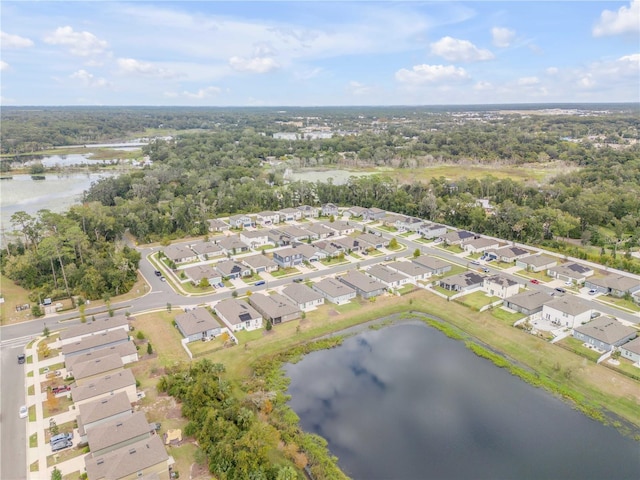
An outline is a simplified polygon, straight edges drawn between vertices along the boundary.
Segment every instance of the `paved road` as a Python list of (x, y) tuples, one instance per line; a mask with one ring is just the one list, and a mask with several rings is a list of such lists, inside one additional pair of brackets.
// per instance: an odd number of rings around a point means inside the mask
[[(18, 324), (0, 327), (0, 337), (2, 348), (2, 364), (0, 370), (0, 379), (2, 386), (0, 393), (0, 403), (2, 410), (0, 420), (1, 432), (0, 480), (9, 480), (26, 478), (26, 432), (18, 416), (19, 406), (25, 403), (24, 398), (24, 369), (17, 364), (16, 355), (32, 339), (40, 335), (46, 325), (52, 331), (63, 329), (81, 323), (77, 313), (59, 314)], [(175, 292), (168, 283), (162, 281), (154, 274), (155, 268), (146, 257), (161, 247), (138, 248), (142, 256), (139, 270), (151, 287), (150, 291), (143, 296), (127, 302), (114, 303), (110, 306), (117, 311), (134, 314), (166, 308), (168, 302), (175, 308), (191, 307), (230, 297), (229, 291), (204, 295), (184, 296)], [(395, 258), (410, 256), (417, 248), (424, 254), (435, 255), (462, 266), (469, 266), (469, 261), (452, 253), (404, 238), (399, 238), (408, 247), (401, 252), (390, 254)], [(351, 263), (297, 275), (302, 278), (310, 279), (343, 272), (356, 268), (356, 264)], [(598, 302), (595, 308), (600, 311), (634, 323), (640, 323), (640, 317), (626, 313)], [(241, 295), (248, 290), (256, 292), (290, 283), (292, 278), (269, 280), (262, 288), (251, 285), (235, 289)], [(486, 264), (491, 273), (499, 273), (522, 283), (527, 281), (521, 277), (510, 274)], [(358, 264), (363, 267), (384, 261), (384, 256), (363, 258)], [(86, 317), (106, 315), (104, 307), (85, 309)], [(553, 288), (542, 285), (527, 284), (528, 288), (544, 291), (549, 294), (553, 292)], [(374, 229), (383, 237), (389, 239), (392, 235), (382, 230)], [(7, 386), (18, 386), (18, 388), (7, 388)]]
[(25, 424), (29, 420), (19, 418), (18, 413), (19, 406), (26, 404), (25, 397), (25, 373), (26, 363), (22, 365), (17, 363), (17, 354), (23, 351), (24, 344), (20, 341), (14, 344), (10, 342), (4, 343), (0, 351), (0, 357), (2, 365), (0, 372), (0, 382), (2, 391), (0, 417), (0, 479), (5, 480), (23, 480), (27, 477), (26, 454), (27, 441)]

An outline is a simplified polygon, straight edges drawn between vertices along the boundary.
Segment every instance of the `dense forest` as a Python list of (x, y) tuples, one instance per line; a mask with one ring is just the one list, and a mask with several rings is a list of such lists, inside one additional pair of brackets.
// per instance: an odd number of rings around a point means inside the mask
[[(124, 292), (134, 283), (137, 255), (118, 241), (126, 229), (142, 243), (206, 234), (208, 219), (226, 215), (329, 202), (347, 206), (377, 207), (511, 240), (564, 249), (563, 239), (573, 239), (583, 246), (599, 247), (598, 254), (574, 246), (571, 254), (637, 273), (640, 269), (629, 254), (640, 242), (640, 115), (637, 105), (604, 109), (572, 110), (562, 115), (526, 111), (392, 108), (298, 109), (283, 111), (264, 109), (162, 109), (140, 108), (2, 110), (2, 147), (11, 150), (1, 158), (8, 163), (20, 152), (38, 150), (54, 144), (131, 138), (153, 128), (171, 128), (171, 139), (152, 139), (142, 152), (152, 160), (154, 166), (98, 181), (84, 194), (84, 202), (62, 215), (44, 211), (34, 217), (19, 211), (11, 223), (22, 239), (2, 250), (2, 272), (21, 285), (44, 296), (82, 295), (89, 299)], [(495, 177), (448, 179), (440, 177), (421, 182), (399, 183), (393, 172), (444, 163), (464, 169), (470, 163), (528, 167), (560, 162), (568, 171), (545, 182), (525, 182)], [(388, 173), (355, 178), (344, 184), (284, 180), (284, 168), (332, 167), (353, 168), (387, 167)], [(273, 133), (317, 128), (335, 132), (331, 138), (287, 140), (275, 139)], [(495, 209), (489, 213), (476, 202), (488, 198)]]

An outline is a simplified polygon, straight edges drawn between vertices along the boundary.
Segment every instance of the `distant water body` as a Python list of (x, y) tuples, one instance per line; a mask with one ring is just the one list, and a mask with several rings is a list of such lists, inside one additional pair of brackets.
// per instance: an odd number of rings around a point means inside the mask
[(28, 174), (13, 175), (12, 179), (0, 180), (0, 192), (1, 224), (6, 233), (14, 229), (10, 221), (12, 215), (18, 211), (25, 211), (34, 216), (40, 209), (48, 209), (54, 212), (62, 212), (67, 210), (73, 205), (81, 201), (83, 192), (89, 188), (93, 182), (116, 175), (112, 173), (72, 173), (70, 174), (44, 174), (45, 180), (35, 180)]
[(299, 416), (302, 428), (324, 437), (344, 472), (355, 480), (407, 480), (558, 479), (567, 480), (640, 479), (640, 444), (572, 409), (569, 405), (540, 389), (535, 388), (470, 352), (464, 345), (421, 323), (410, 322), (367, 332), (348, 338), (339, 348), (311, 353), (297, 363), (284, 367), (290, 379), (290, 405)]

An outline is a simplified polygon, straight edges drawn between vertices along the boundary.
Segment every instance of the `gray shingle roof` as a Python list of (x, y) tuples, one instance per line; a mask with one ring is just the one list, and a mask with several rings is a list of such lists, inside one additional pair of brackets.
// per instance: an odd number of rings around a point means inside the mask
[(87, 433), (87, 438), (91, 451), (98, 451), (145, 434), (149, 434), (151, 429), (143, 411), (138, 411), (129, 416), (109, 421), (91, 428)]
[(133, 408), (126, 392), (117, 392), (114, 395), (90, 402), (85, 403), (78, 406), (79, 415), (84, 425), (86, 425), (127, 411), (132, 412)]
[(211, 330), (221, 328), (221, 326), (214, 317), (210, 314), (208, 310), (202, 307), (200, 307), (182, 314), (177, 315), (175, 319), (176, 323), (185, 336), (189, 336)]
[(322, 295), (303, 284), (293, 284), (288, 286), (283, 289), (283, 294), (287, 297), (294, 301), (297, 305), (304, 304), (311, 302), (317, 301), (323, 298)]
[(125, 370), (109, 375), (95, 379), (91, 383), (84, 385), (72, 387), (72, 397), (75, 402), (81, 401), (98, 395), (133, 385), (135, 386), (135, 379), (131, 369), (125, 369)]
[(232, 299), (226, 299), (219, 302), (214, 306), (214, 310), (230, 324), (235, 325), (254, 319), (261, 319), (262, 315), (247, 303), (243, 301), (231, 298)]
[(147, 439), (143, 440), (114, 451), (92, 458), (87, 457), (85, 463), (88, 478), (93, 479), (119, 479), (131, 475), (168, 460), (168, 455), (163, 444), (159, 436), (155, 435)]
[(623, 325), (615, 319), (606, 316), (604, 317), (600, 317), (574, 329), (576, 331), (607, 344), (612, 345), (629, 336), (638, 332), (634, 328)]

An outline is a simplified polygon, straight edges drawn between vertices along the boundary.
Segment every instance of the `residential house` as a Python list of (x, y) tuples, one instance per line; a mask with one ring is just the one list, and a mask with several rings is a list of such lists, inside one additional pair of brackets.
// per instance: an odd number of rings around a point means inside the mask
[(113, 395), (102, 398), (91, 402), (87, 402), (77, 406), (78, 414), (76, 418), (78, 425), (78, 431), (80, 438), (77, 443), (82, 443), (86, 442), (86, 433), (95, 427), (111, 421), (123, 419), (133, 414), (133, 408), (128, 396), (125, 392), (118, 392)]
[(439, 237), (442, 242), (447, 245), (461, 245), (475, 238), (475, 234), (464, 230), (457, 230), (446, 233), (440, 237)]
[(209, 286), (215, 286), (222, 282), (222, 276), (218, 270), (212, 265), (194, 265), (196, 266), (189, 267), (182, 270), (188, 279), (195, 285), (200, 285), (204, 278)]
[(557, 259), (548, 256), (543, 254), (537, 254), (533, 255), (530, 255), (516, 260), (516, 266), (530, 272), (538, 272), (545, 271), (556, 266), (557, 264)]
[(119, 356), (124, 365), (138, 361), (138, 352), (133, 341), (130, 340), (125, 342), (114, 345), (108, 347), (82, 353), (77, 355), (67, 356), (64, 357), (65, 366), (69, 372), (71, 372), (75, 364), (102, 357), (114, 354)]
[(406, 216), (394, 213), (389, 213), (380, 219), (381, 224), (386, 227), (393, 227), (395, 228), (397, 223), (401, 223), (407, 218)]
[(243, 242), (238, 235), (228, 235), (215, 240), (222, 250), (225, 255), (234, 255), (249, 251), (249, 245)]
[(269, 256), (261, 254), (257, 254), (241, 258), (240, 262), (246, 266), (251, 269), (254, 274), (259, 274), (265, 272), (269, 273), (278, 270), (278, 266), (276, 262), (272, 260)]
[(261, 314), (248, 304), (246, 302), (232, 298), (217, 302), (213, 308), (215, 312), (218, 316), (232, 331), (237, 332), (243, 330), (250, 331), (262, 328), (262, 318)]
[(269, 242), (275, 245), (276, 247), (289, 246), (291, 242), (291, 238), (283, 233), (280, 229), (272, 229), (268, 231), (268, 236)]
[(120, 356), (114, 353), (102, 357), (98, 357), (78, 363), (73, 364), (73, 368), (70, 372), (74, 379), (77, 385), (85, 385), (100, 377), (113, 374), (123, 370), (124, 364)]
[(354, 233), (356, 225), (352, 223), (340, 220), (337, 220), (333, 222), (325, 222), (324, 225), (329, 228), (335, 231), (337, 235), (349, 235)]
[(405, 216), (402, 218), (395, 221), (395, 226), (400, 232), (404, 231), (417, 232), (422, 224), (423, 224), (423, 220), (415, 217)]
[(318, 306), (324, 304), (324, 297), (316, 291), (303, 284), (291, 284), (283, 289), (282, 293), (303, 311), (307, 311), (315, 309)]
[(322, 216), (338, 216), (339, 214), (339, 210), (337, 206), (332, 203), (328, 203), (323, 205), (322, 204), (321, 211)]
[(123, 448), (101, 455), (85, 457), (85, 469), (89, 480), (113, 480), (142, 478), (146, 479), (169, 480), (169, 457), (161, 439), (158, 435), (154, 435), (149, 438), (140, 441)]
[(213, 257), (217, 257), (223, 255), (224, 253), (221, 247), (213, 242), (207, 241), (203, 241), (191, 246), (191, 249), (200, 261), (205, 261)]
[(308, 205), (301, 205), (303, 206), (298, 206), (297, 209), (301, 211), (304, 218), (317, 218), (319, 215), (319, 210), (317, 207), (313, 207)]
[(232, 260), (218, 262), (215, 266), (216, 270), (221, 274), (223, 278), (228, 279), (238, 279), (242, 277), (246, 277), (251, 276), (251, 269), (239, 262)]
[(206, 222), (208, 222), (208, 228), (210, 232), (222, 232), (228, 230), (229, 230), (230, 226), (229, 224), (220, 219), (210, 219)]
[(506, 298), (503, 303), (504, 306), (510, 309), (528, 316), (541, 312), (545, 303), (549, 301), (549, 295), (543, 291), (537, 290), (529, 290)]
[(428, 239), (442, 238), (447, 232), (447, 227), (443, 225), (426, 222), (419, 226), (418, 232), (423, 238)]
[(573, 337), (601, 351), (610, 351), (622, 345), (635, 338), (638, 334), (638, 330), (632, 327), (626, 326), (621, 323), (614, 318), (606, 316), (601, 316), (584, 325), (577, 326), (572, 333)]
[(250, 216), (243, 214), (235, 215), (229, 217), (229, 224), (231, 228), (238, 229), (245, 229), (254, 226), (254, 220)]
[(336, 232), (323, 224), (318, 222), (314, 222), (312, 223), (306, 224), (304, 228), (308, 231), (312, 233), (315, 237), (319, 239), (324, 239), (336, 235)]
[(343, 237), (334, 239), (331, 243), (346, 252), (359, 252), (370, 248), (369, 244), (364, 244), (360, 242), (357, 238), (353, 237)]
[(346, 284), (331, 277), (329, 277), (313, 284), (312, 288), (319, 293), (330, 302), (339, 305), (347, 303), (351, 300), (356, 297), (356, 290)]
[(252, 249), (256, 249), (273, 243), (270, 239), (268, 230), (243, 230), (239, 235), (239, 240), (250, 247)]
[(410, 282), (410, 278), (396, 270), (391, 269), (384, 265), (372, 265), (365, 273), (369, 276), (383, 283), (387, 288), (396, 289)]
[(223, 328), (219, 323), (209, 312), (206, 308), (198, 307), (176, 316), (175, 319), (176, 326), (184, 338), (189, 342), (210, 340), (223, 333)]
[(365, 209), (362, 214), (363, 221), (377, 221), (383, 219), (387, 215), (386, 211), (376, 207), (373, 207)]
[(255, 293), (249, 297), (249, 304), (262, 314), (264, 318), (271, 321), (273, 325), (289, 321), (300, 318), (301, 314), (301, 310), (288, 299), (282, 295), (276, 293), (269, 295), (264, 295), (259, 293)]
[(422, 255), (411, 260), (411, 261), (426, 268), (430, 271), (432, 275), (442, 275), (451, 270), (453, 265), (439, 258), (427, 255)]
[(444, 278), (438, 281), (438, 285), (447, 290), (459, 292), (468, 292), (482, 287), (484, 280), (484, 276), (472, 271), (468, 271), (460, 274)]
[(566, 282), (570, 281), (576, 284), (581, 284), (585, 282), (587, 277), (591, 276), (595, 273), (590, 267), (573, 262), (569, 262), (564, 264), (558, 265), (547, 270), (547, 275)]
[(91, 452), (91, 456), (94, 458), (130, 445), (137, 442), (150, 438), (152, 430), (143, 411), (137, 411), (131, 415), (121, 418), (109, 421), (99, 425), (87, 432), (87, 439)]
[(362, 233), (355, 237), (362, 246), (367, 249), (379, 249), (384, 247), (388, 247), (390, 241), (383, 237), (370, 233)]
[(125, 369), (112, 375), (108, 375), (95, 379), (87, 384), (81, 385), (74, 384), (71, 389), (71, 395), (76, 407), (85, 403), (101, 399), (112, 395), (117, 392), (124, 391), (132, 403), (137, 401), (136, 382), (133, 374), (130, 369)]
[(420, 280), (426, 280), (432, 275), (432, 271), (421, 265), (410, 261), (395, 261), (385, 265), (390, 269), (398, 272), (408, 277), (411, 283), (416, 283)]
[(299, 220), (303, 218), (303, 212), (297, 208), (284, 208), (278, 211), (278, 213), (280, 216), (280, 220), (284, 222), (285, 221), (295, 221)]
[(476, 206), (478, 206), (482, 207), (485, 212), (485, 214), (490, 215), (495, 215), (495, 210), (494, 206), (491, 205), (489, 199), (477, 199), (475, 203)]
[(365, 299), (368, 299), (383, 294), (387, 287), (379, 281), (357, 270), (350, 270), (344, 275), (336, 278), (341, 282), (356, 290), (356, 293)]
[(497, 274), (484, 278), (482, 288), (488, 295), (495, 296), (504, 299), (515, 295), (519, 293), (520, 285), (517, 281), (513, 280), (502, 275)]
[(102, 333), (98, 333), (81, 339), (81, 340), (68, 344), (62, 346), (62, 353), (66, 358), (72, 356), (85, 354), (97, 350), (123, 344), (130, 341), (129, 333), (119, 329), (110, 331)]
[(595, 278), (590, 278), (585, 281), (585, 288), (594, 289), (598, 292), (621, 298), (628, 294), (631, 295), (640, 291), (640, 280), (621, 274), (614, 273), (601, 277)]
[(121, 330), (128, 333), (130, 328), (128, 318), (123, 315), (115, 315), (112, 317), (100, 318), (63, 329), (60, 333), (60, 341), (63, 346), (68, 344), (75, 343), (87, 337), (97, 334), (105, 333), (116, 330)]
[(288, 268), (293, 267), (302, 263), (303, 261), (303, 253), (299, 250), (294, 247), (286, 247), (286, 248), (279, 250), (273, 252), (273, 259), (279, 267), (284, 268)]
[(363, 217), (364, 212), (368, 209), (358, 206), (352, 206), (343, 213), (343, 215), (349, 218), (359, 218)]
[(471, 254), (483, 252), (488, 249), (497, 249), (499, 246), (499, 241), (497, 240), (485, 237), (479, 237), (470, 240), (463, 244), (463, 249)]
[(312, 243), (315, 247), (323, 251), (327, 256), (332, 258), (340, 256), (342, 254), (347, 253), (344, 247), (331, 241), (326, 240), (322, 240)]
[(500, 248), (492, 248), (486, 250), (487, 254), (490, 258), (494, 258), (500, 261), (508, 263), (515, 263), (518, 259), (526, 257), (530, 255), (529, 251), (517, 246), (505, 246)]
[(268, 227), (280, 223), (280, 214), (276, 212), (270, 211), (263, 211), (256, 214), (255, 219), (256, 224), (264, 227)]
[(302, 244), (295, 247), (298, 252), (302, 254), (303, 261), (310, 262), (315, 262), (327, 258), (327, 254), (322, 250), (318, 248), (312, 244)]
[(542, 311), (542, 317), (554, 324), (559, 326), (573, 328), (589, 321), (593, 310), (591, 304), (579, 298), (571, 295), (561, 297), (557, 297), (544, 305)]
[(619, 347), (619, 351), (621, 352), (621, 356), (633, 362), (636, 366), (640, 366), (640, 337), (624, 344)]
[(304, 228), (293, 225), (289, 225), (279, 229), (281, 233), (285, 236), (289, 238), (289, 243), (293, 244), (298, 243), (309, 240), (318, 239), (313, 233), (309, 231)]
[(175, 244), (164, 247), (162, 251), (165, 257), (176, 264), (178, 264), (196, 261), (198, 259), (197, 254), (192, 251), (187, 245), (181, 244)]

